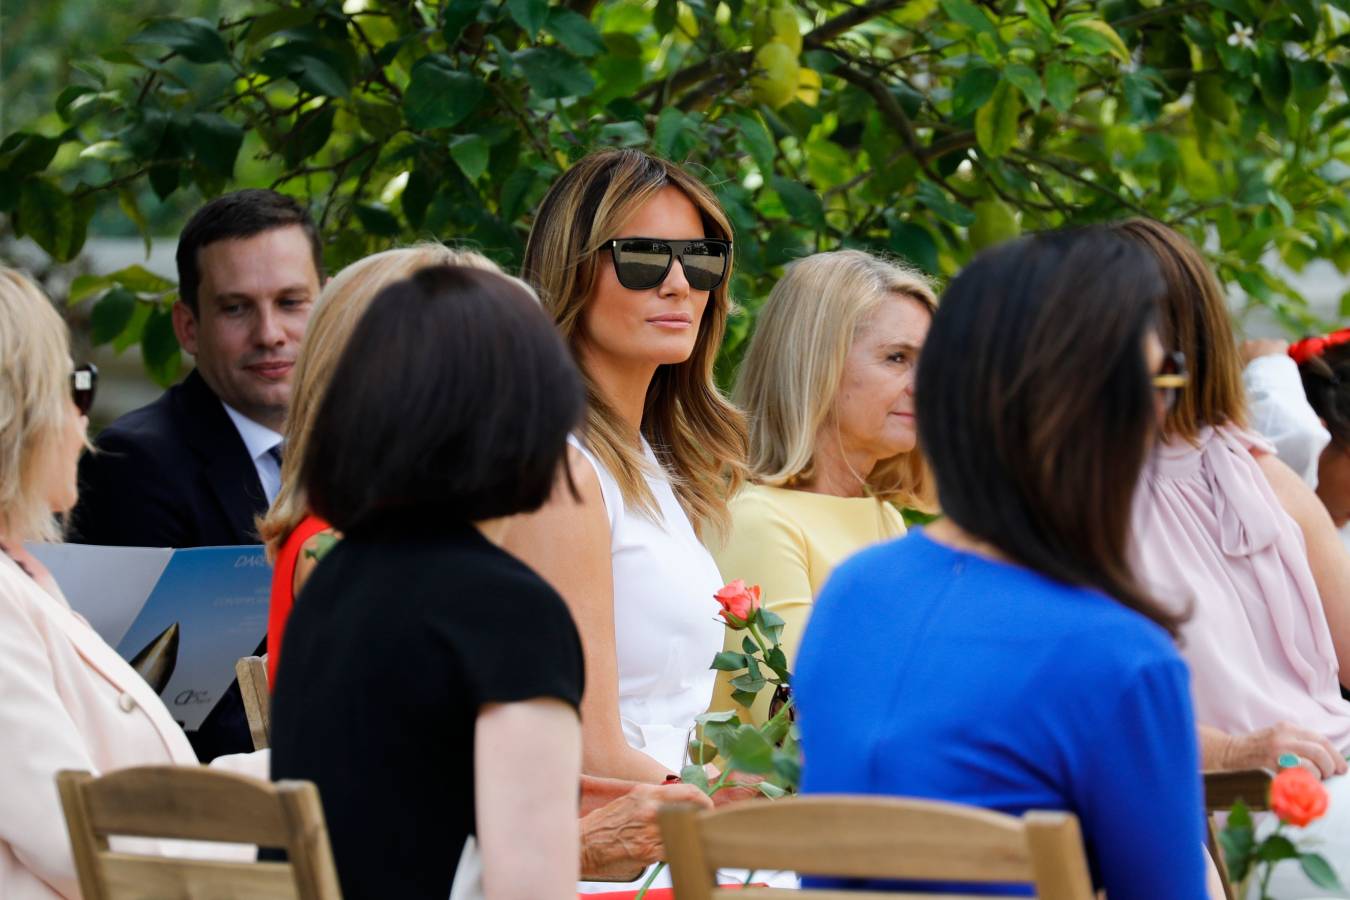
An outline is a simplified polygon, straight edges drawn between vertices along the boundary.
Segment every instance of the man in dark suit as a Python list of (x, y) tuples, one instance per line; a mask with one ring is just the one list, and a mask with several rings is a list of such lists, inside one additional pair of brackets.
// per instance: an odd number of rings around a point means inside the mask
[[(180, 345), (195, 358), (195, 370), (156, 401), (124, 415), (99, 433), (95, 453), (85, 455), (80, 471), (80, 502), (72, 516), (70, 540), (91, 544), (177, 548), (258, 543), (254, 517), (264, 512), (280, 486), (281, 432), (290, 395), (291, 374), (322, 279), (321, 246), (312, 220), (295, 200), (267, 190), (244, 190), (215, 199), (196, 213), (182, 232), (177, 252), (180, 298), (173, 308), (173, 323)], [(252, 749), (235, 687), (217, 706), (192, 738), (201, 758)]]

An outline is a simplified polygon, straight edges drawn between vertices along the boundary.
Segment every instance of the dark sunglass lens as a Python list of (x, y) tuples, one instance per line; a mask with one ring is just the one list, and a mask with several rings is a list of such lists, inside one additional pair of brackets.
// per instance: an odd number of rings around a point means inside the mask
[(616, 274), (621, 284), (628, 289), (639, 290), (651, 288), (661, 283), (671, 263), (671, 248), (663, 242), (642, 240), (627, 240), (618, 242), (616, 258)]
[(692, 288), (702, 291), (709, 291), (717, 287), (724, 278), (727, 265), (726, 247), (719, 244), (696, 242), (687, 247), (681, 258), (686, 278)]

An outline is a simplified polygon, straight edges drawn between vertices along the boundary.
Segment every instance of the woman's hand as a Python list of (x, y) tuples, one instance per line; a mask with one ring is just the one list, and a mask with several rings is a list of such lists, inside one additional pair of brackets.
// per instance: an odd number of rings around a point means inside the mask
[(1275, 726), (1245, 735), (1224, 735), (1226, 742), (1218, 746), (1217, 763), (1215, 767), (1224, 770), (1236, 770), (1257, 768), (1280, 769), (1280, 757), (1289, 754), (1296, 756), (1300, 764), (1322, 778), (1345, 773), (1348, 768), (1346, 759), (1324, 736), (1286, 722), (1279, 722)]
[(583, 879), (608, 880), (634, 880), (646, 866), (665, 857), (656, 813), (664, 805), (689, 804), (711, 809), (713, 802), (699, 788), (684, 784), (653, 785), (636, 784), (629, 792), (580, 819), (581, 842), (581, 872)]

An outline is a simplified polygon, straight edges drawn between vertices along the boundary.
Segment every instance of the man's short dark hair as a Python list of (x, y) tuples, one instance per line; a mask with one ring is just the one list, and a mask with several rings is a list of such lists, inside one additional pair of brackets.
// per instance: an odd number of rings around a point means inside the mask
[(548, 499), (559, 472), (566, 473), (566, 438), (583, 418), (585, 393), (581, 376), (563, 339), (530, 292), (520, 282), (497, 273), (465, 267), (431, 266), (380, 291), (356, 327), (338, 362), (317, 413), (300, 476), (313, 510), (341, 531), (350, 532), (382, 514), (435, 510), (439, 520), (479, 521), (536, 510)]
[(301, 226), (310, 242), (314, 266), (319, 282), (323, 281), (322, 245), (316, 226), (305, 208), (292, 198), (268, 189), (246, 189), (221, 196), (209, 202), (194, 214), (181, 233), (176, 254), (180, 297), (196, 316), (199, 311), (198, 294), (201, 276), (197, 251), (206, 246), (222, 240), (249, 238), (270, 230), (292, 226)]

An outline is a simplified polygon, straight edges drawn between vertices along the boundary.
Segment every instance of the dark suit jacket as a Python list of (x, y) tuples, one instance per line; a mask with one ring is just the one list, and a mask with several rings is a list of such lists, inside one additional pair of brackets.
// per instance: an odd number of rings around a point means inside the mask
[[(96, 452), (84, 455), (80, 468), (80, 498), (68, 528), (70, 541), (86, 544), (183, 548), (259, 543), (253, 517), (266, 511), (268, 501), (247, 448), (218, 398), (196, 370), (151, 404), (126, 414), (103, 430), (96, 440)], [(188, 735), (204, 762), (222, 754), (253, 750), (238, 689), (234, 683), (197, 731)]]

